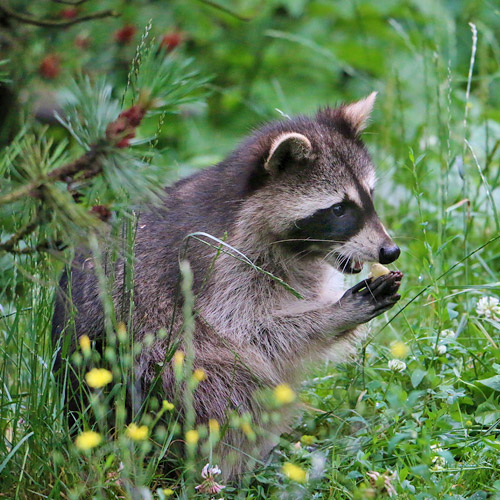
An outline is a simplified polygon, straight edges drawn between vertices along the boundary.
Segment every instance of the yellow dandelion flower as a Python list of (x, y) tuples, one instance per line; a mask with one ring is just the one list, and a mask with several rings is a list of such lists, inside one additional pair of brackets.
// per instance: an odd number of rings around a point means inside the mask
[(219, 433), (220, 429), (220, 427), (218, 421), (215, 419), (209, 419), (208, 425), (209, 427), (209, 431), (212, 433)]
[(194, 430), (188, 430), (185, 435), (185, 439), (187, 444), (192, 445), (196, 445), (199, 439), (199, 435), (198, 431)]
[(120, 322), (117, 326), (117, 336), (120, 341), (121, 342), (125, 341), (127, 337), (126, 325), (122, 322)]
[(168, 411), (170, 411), (174, 409), (175, 408), (174, 404), (171, 403), (167, 400), (163, 400), (162, 402), (162, 406), (163, 410)]
[(297, 482), (304, 483), (307, 479), (305, 470), (298, 466), (289, 462), (283, 465), (282, 470), (285, 475), (290, 479)]
[(303, 435), (301, 438), (301, 443), (305, 445), (305, 446), (309, 446), (315, 443), (316, 439), (315, 436), (309, 435)]
[(183, 351), (177, 350), (173, 356), (173, 362), (175, 367), (178, 368), (182, 367), (183, 363), (184, 363), (185, 355)]
[(88, 336), (86, 335), (82, 335), (79, 339), (79, 343), (81, 350), (85, 353), (86, 353), (90, 352), (91, 344), (91, 342)]
[(252, 428), (249, 422), (243, 421), (245, 422), (242, 422), (240, 427), (247, 437), (248, 438), (251, 440), (255, 438), (255, 433)]
[(174, 490), (173, 490), (169, 488), (165, 488), (162, 490), (164, 495), (168, 497), (168, 496), (172, 496), (174, 494)]
[(398, 342), (393, 343), (391, 347), (391, 354), (396, 358), (402, 359), (406, 357), (408, 355), (409, 351), (409, 347), (404, 343), (400, 341), (396, 341)]
[(109, 370), (102, 368), (93, 368), (86, 374), (85, 378), (89, 386), (93, 388), (99, 388), (103, 387), (112, 381), (112, 374)]
[(274, 388), (274, 396), (276, 401), (281, 404), (288, 404), (294, 401), (296, 397), (296, 395), (292, 388), (287, 384), (280, 384)]
[(199, 382), (205, 381), (207, 377), (205, 372), (201, 369), (195, 369), (193, 373), (193, 377)]
[(126, 433), (127, 437), (135, 441), (142, 441), (148, 439), (149, 430), (146, 425), (137, 426), (135, 423), (132, 423), (127, 426)]
[(86, 431), (79, 434), (76, 439), (75, 444), (78, 449), (84, 451), (94, 448), (99, 445), (102, 440), (102, 438), (100, 434), (94, 431)]

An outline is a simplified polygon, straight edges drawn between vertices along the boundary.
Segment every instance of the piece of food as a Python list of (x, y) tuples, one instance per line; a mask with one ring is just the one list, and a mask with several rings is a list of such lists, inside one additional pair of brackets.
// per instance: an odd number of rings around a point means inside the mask
[(379, 277), (390, 273), (390, 270), (384, 266), (378, 263), (373, 263), (371, 266), (371, 271), (368, 277), (370, 278), (374, 278), (375, 279)]

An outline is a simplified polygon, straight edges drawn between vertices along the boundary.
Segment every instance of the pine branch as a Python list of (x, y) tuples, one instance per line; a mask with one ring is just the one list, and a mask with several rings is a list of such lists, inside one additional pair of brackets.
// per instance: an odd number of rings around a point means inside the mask
[(89, 0), (73, 0), (75, 1), (67, 0), (52, 0), (53, 2), (66, 5), (77, 6), (82, 4), (88, 1)]
[[(135, 104), (120, 112), (119, 100), (112, 98), (112, 89), (104, 80), (93, 83), (87, 78), (73, 85), (73, 99), (68, 100), (63, 117), (57, 118), (86, 152), (76, 160), (68, 161), (67, 142), (63, 142), (54, 147), (53, 141), (34, 135), (17, 142), (8, 149), (0, 169), (15, 172), (3, 191), (0, 187), (0, 217), (11, 217), (10, 203), (21, 202), (24, 209), (35, 215), (4, 242), (0, 244), (0, 252), (20, 255), (61, 250), (63, 244), (72, 245), (85, 238), (90, 228), (98, 229), (103, 222), (109, 221), (113, 210), (129, 206), (132, 200), (159, 201), (165, 179), (165, 169), (151, 161), (157, 152), (139, 147), (145, 141), (137, 141), (137, 147), (128, 150), (146, 114), (164, 117), (166, 112), (173, 112), (182, 104), (196, 100), (205, 81), (197, 76), (197, 72), (189, 68), (189, 62), (164, 57), (154, 43), (142, 47), (140, 64), (131, 81), (130, 97), (126, 100)], [(45, 215), (51, 216), (41, 243), (34, 237), (32, 245), (26, 245), (26, 238), (45, 223)]]
[(1, 197), (0, 198), (0, 205), (14, 202), (26, 196), (40, 197), (39, 189), (46, 183), (60, 181), (68, 183), (73, 181), (74, 176), (81, 172), (90, 172), (94, 176), (100, 173), (101, 169), (99, 162), (99, 156), (106, 150), (106, 143), (103, 142), (94, 146), (82, 156), (76, 160), (53, 170), (43, 177), (35, 180)]
[(113, 10), (109, 9), (67, 20), (57, 20), (41, 19), (25, 14), (20, 13), (11, 8), (6, 0), (0, 0), (0, 11), (8, 18), (14, 19), (21, 23), (34, 25), (40, 27), (55, 28), (72, 26), (73, 25), (92, 20), (108, 17), (118, 17), (120, 14)]
[(9, 253), (19, 255), (28, 255), (41, 252), (55, 252), (53, 251), (61, 252), (67, 248), (68, 248), (68, 245), (60, 241), (57, 241), (53, 243), (47, 242), (43, 242), (33, 247), (28, 247), (21, 249), (15, 248), (8, 250)]
[(38, 226), (40, 222), (41, 218), (41, 214), (38, 210), (30, 221), (26, 225), (22, 227), (10, 238), (7, 241), (0, 245), (0, 251), (9, 252), (15, 252), (14, 248), (17, 243), (22, 239), (33, 232)]
[(251, 20), (251, 18), (242, 15), (229, 8), (222, 5), (213, 0), (197, 0), (202, 3), (218, 10), (236, 18), (238, 20), (247, 22)]

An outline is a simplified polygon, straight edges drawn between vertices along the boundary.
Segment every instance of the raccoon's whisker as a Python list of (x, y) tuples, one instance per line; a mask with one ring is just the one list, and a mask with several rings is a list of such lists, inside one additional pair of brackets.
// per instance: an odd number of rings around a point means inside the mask
[(310, 249), (304, 249), (298, 252), (297, 252), (287, 259), (288, 260), (294, 259), (302, 255), (303, 254), (312, 253), (312, 250)]
[[(342, 258), (340, 254), (337, 254), (335, 258), (335, 260), (333, 264), (334, 267), (338, 268), (339, 264), (340, 266), (341, 260)], [(334, 249), (328, 253), (323, 260), (325, 260), (325, 261), (333, 254), (335, 254), (336, 250), (337, 249)]]
[(294, 255), (294, 257), (295, 259), (300, 258), (300, 259), (305, 257), (310, 254), (314, 252), (313, 251), (309, 249), (310, 250), (305, 250)]
[(339, 264), (341, 259), (342, 247), (338, 248), (334, 248), (327, 253), (323, 260), (327, 260), (331, 255), (336, 253), (338, 254), (336, 258), (335, 264)]
[[(335, 249), (330, 251), (324, 256), (323, 260), (326, 261), (327, 261), (330, 256), (335, 253)], [(338, 259), (338, 256), (335, 258)]]
[(339, 246), (341, 247), (337, 247), (333, 248), (326, 254), (325, 259), (329, 258), (331, 255), (337, 253), (337, 255), (336, 259), (339, 259), (340, 255), (341, 254), (343, 249), (343, 245)]
[(345, 257), (344, 264), (342, 270), (343, 273), (346, 269), (352, 255), (352, 253), (351, 251), (348, 255), (348, 257)]
[(288, 239), (278, 240), (270, 243), (269, 245), (272, 245), (280, 243), (289, 242), (314, 242), (333, 243), (337, 243), (341, 244), (345, 242), (342, 241), (332, 240), (321, 239), (303, 238), (296, 238), (294, 239)]
[(304, 249), (304, 250), (298, 252), (287, 258), (283, 261), (283, 265), (288, 265), (291, 261), (298, 260), (306, 256), (311, 253), (312, 253), (312, 250), (308, 249)]
[[(334, 254), (335, 254), (335, 250), (331, 250), (333, 251), (328, 252), (322, 260), (324, 261), (328, 261), (329, 258)], [(339, 257), (338, 255), (335, 257), (334, 266), (336, 266), (338, 265)]]

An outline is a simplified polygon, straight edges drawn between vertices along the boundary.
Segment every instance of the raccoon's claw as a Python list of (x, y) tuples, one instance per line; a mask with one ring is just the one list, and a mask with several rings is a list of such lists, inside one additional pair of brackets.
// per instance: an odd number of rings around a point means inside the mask
[(401, 284), (403, 274), (398, 271), (394, 271), (373, 280), (371, 279), (364, 280), (354, 286), (345, 293), (340, 302), (347, 301), (353, 301), (357, 309), (353, 312), (353, 316), (360, 316), (357, 319), (359, 324), (364, 323), (390, 309), (401, 297), (397, 292)]
[(385, 295), (393, 295), (399, 288), (403, 274), (398, 271), (392, 271), (389, 273), (373, 280), (371, 279), (367, 279), (360, 282), (346, 292), (345, 296), (350, 295), (366, 296), (368, 295), (376, 299)]
[(395, 303), (399, 301), (401, 297), (399, 294), (395, 294), (390, 297), (388, 297), (379, 302), (376, 303), (375, 311), (377, 315), (382, 313), (389, 309), (395, 305)]
[(366, 284), (365, 288), (360, 290), (359, 294), (366, 295), (370, 294), (376, 300), (380, 297), (395, 295), (400, 286), (403, 275), (400, 271), (393, 271), (388, 274), (379, 277), (372, 281), (370, 280), (365, 280)]

